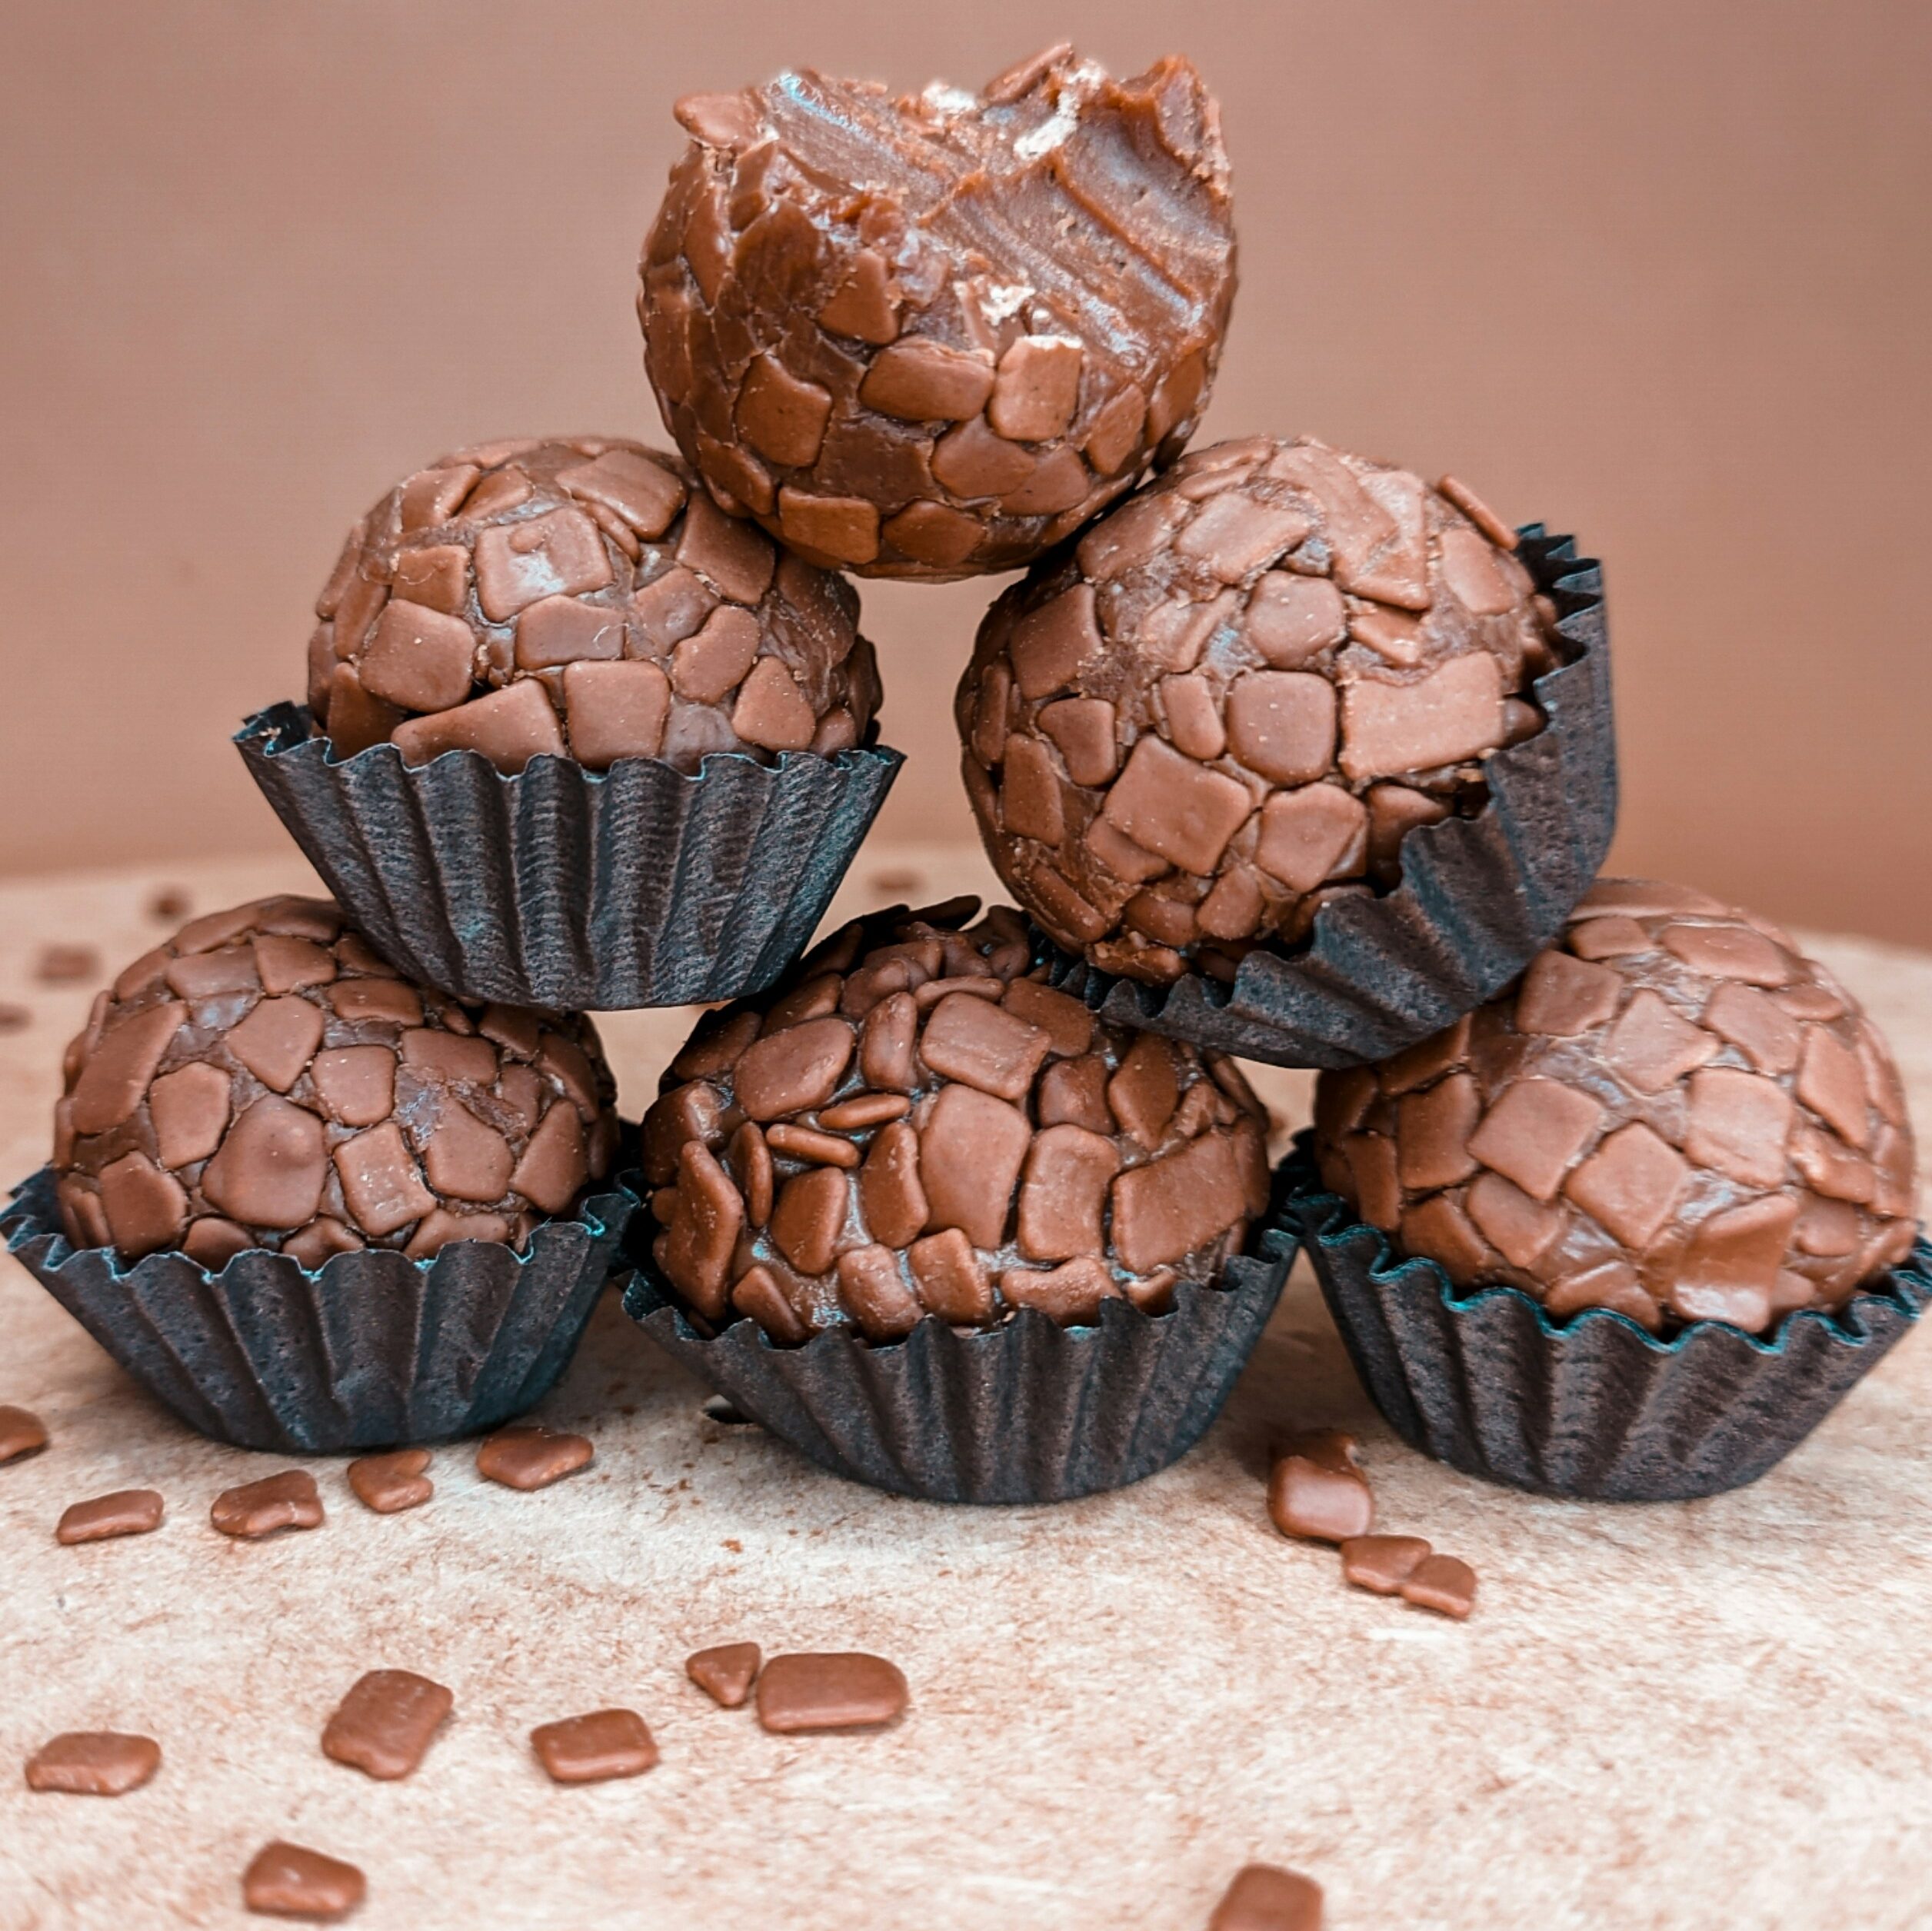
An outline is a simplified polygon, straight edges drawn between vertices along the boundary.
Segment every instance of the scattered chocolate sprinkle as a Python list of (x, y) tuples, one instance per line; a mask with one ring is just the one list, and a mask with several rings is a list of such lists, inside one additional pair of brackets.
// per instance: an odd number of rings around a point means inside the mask
[(1454, 1556), (1431, 1553), (1420, 1562), (1401, 1585), (1401, 1593), (1406, 1601), (1460, 1620), (1467, 1617), (1472, 1609), (1478, 1580), (1471, 1566)]
[(161, 1764), (162, 1753), (158, 1743), (145, 1736), (115, 1733), (66, 1733), (52, 1738), (27, 1760), (25, 1780), (35, 1790), (115, 1797), (139, 1788), (151, 1780)]
[(555, 1432), (534, 1423), (508, 1429), (486, 1439), (478, 1447), (476, 1459), (477, 1472), (488, 1480), (516, 1490), (527, 1491), (545, 1488), (588, 1464), (594, 1458), (594, 1447), (588, 1439), (578, 1434)]
[(1366, 1480), (1348, 1460), (1317, 1459), (1315, 1454), (1292, 1452), (1281, 1455), (1271, 1468), (1267, 1495), (1268, 1513), (1277, 1529), (1286, 1536), (1335, 1543), (1366, 1535), (1374, 1522), (1374, 1499)]
[(1284, 1869), (1257, 1863), (1241, 1869), (1215, 1908), (1208, 1931), (1319, 1931), (1323, 1921), (1323, 1893), (1313, 1880)]
[(352, 1491), (367, 1508), (382, 1515), (411, 1510), (428, 1501), (434, 1494), (434, 1485), (425, 1474), (432, 1460), (429, 1451), (421, 1449), (406, 1449), (355, 1460), (349, 1463), (346, 1475)]
[(192, 898), (184, 887), (165, 886), (157, 890), (148, 899), (145, 909), (148, 917), (158, 922), (173, 924), (185, 919), (192, 910)]
[(384, 1670), (365, 1673), (352, 1686), (326, 1724), (321, 1742), (324, 1753), (336, 1761), (359, 1769), (378, 1780), (395, 1780), (415, 1771), (453, 1706), (452, 1693), (445, 1687), (411, 1671)]
[(1371, 1534), (1348, 1538), (1340, 1546), (1344, 1579), (1354, 1586), (1384, 1596), (1398, 1595), (1416, 1568), (1431, 1555), (1431, 1545), (1424, 1539), (1408, 1535)]
[(210, 1514), (213, 1526), (223, 1534), (240, 1539), (259, 1540), (284, 1530), (309, 1530), (321, 1526), (325, 1518), (323, 1508), (313, 1477), (305, 1470), (293, 1470), (225, 1491), (215, 1500)]
[(715, 1646), (696, 1652), (686, 1660), (685, 1669), (688, 1678), (723, 1708), (737, 1709), (747, 1700), (762, 1659), (758, 1644), (747, 1642)]
[(45, 1427), (38, 1417), (24, 1408), (0, 1405), (0, 1465), (35, 1454), (47, 1447), (48, 1439)]
[(58, 1543), (71, 1545), (151, 1533), (161, 1525), (165, 1509), (162, 1494), (149, 1489), (115, 1492), (69, 1506), (61, 1517), (55, 1531)]
[(533, 1750), (550, 1778), (559, 1784), (578, 1784), (638, 1776), (652, 1769), (659, 1760), (659, 1751), (642, 1717), (629, 1709), (612, 1708), (541, 1726), (530, 1733)]
[(0, 1034), (8, 1034), (25, 1030), (31, 1024), (32, 1014), (28, 1008), (11, 1004), (0, 1004)]
[(334, 1922), (345, 1916), (361, 1903), (366, 1893), (366, 1879), (356, 1866), (278, 1839), (264, 1846), (251, 1862), (242, 1879), (243, 1901), (248, 1911), (259, 1914)]
[(43, 947), (37, 957), (34, 969), (35, 977), (42, 984), (64, 985), (94, 980), (100, 977), (103, 969), (102, 957), (97, 949), (83, 945), (51, 944)]
[(909, 1693), (905, 1678), (896, 1666), (884, 1659), (862, 1653), (780, 1654), (765, 1664), (757, 1680), (758, 1720), (768, 1732), (785, 1733), (879, 1726), (895, 1720), (906, 1708)]

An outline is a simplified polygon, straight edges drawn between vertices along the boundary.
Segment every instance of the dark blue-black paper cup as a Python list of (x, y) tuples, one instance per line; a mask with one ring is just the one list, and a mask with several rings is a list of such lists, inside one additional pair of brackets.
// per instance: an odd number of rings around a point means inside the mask
[(859, 747), (828, 756), (788, 751), (768, 765), (744, 754), (713, 754), (694, 774), (658, 759), (628, 758), (600, 773), (567, 757), (541, 756), (513, 776), (466, 749), (413, 767), (388, 742), (338, 760), (305, 707), (283, 703), (248, 719), (234, 738), (250, 774), (352, 923), (405, 977), (461, 997), (562, 1010), (609, 1010), (717, 1001), (765, 989), (804, 951), (897, 775), (903, 756), (887, 747)]
[(245, 1251), (214, 1273), (178, 1252), (158, 1252), (124, 1267), (110, 1248), (74, 1249), (62, 1230), (52, 1170), (43, 1168), (22, 1186), (0, 1215), (5, 1245), (122, 1367), (192, 1430), (242, 1448), (303, 1453), (357, 1451), (436, 1441), (492, 1429), (531, 1407), (557, 1383), (576, 1350), (637, 1202), (617, 1185), (586, 1197), (573, 1215), (540, 1223), (521, 1253), (505, 1243), (458, 1241), (423, 1260), (378, 1249), (336, 1255), (315, 1271), (265, 1248)]
[(649, 1217), (641, 1213), (628, 1248), (637, 1270), (625, 1287), (623, 1307), (655, 1342), (751, 1420), (833, 1473), (883, 1490), (937, 1502), (1008, 1505), (1051, 1503), (1123, 1487), (1164, 1470), (1194, 1447), (1220, 1412), (1274, 1309), (1299, 1242), (1277, 1201), (1251, 1230), (1248, 1251), (1231, 1258), (1216, 1284), (1181, 1283), (1168, 1310), (1151, 1315), (1118, 1298), (1103, 1302), (1095, 1324), (1062, 1329), (1035, 1309), (1023, 1309), (991, 1331), (960, 1331), (928, 1315), (901, 1342), (869, 1344), (844, 1327), (824, 1330), (801, 1347), (775, 1346), (756, 1321), (741, 1317), (715, 1335), (700, 1332), (649, 1256)]
[(1323, 1185), (1304, 1139), (1287, 1164), (1287, 1204), (1353, 1363), (1381, 1413), (1409, 1445), (1468, 1474), (1545, 1496), (1615, 1501), (1682, 1500), (1720, 1493), (1756, 1480), (1798, 1445), (1914, 1327), (1932, 1294), (1932, 1246), (1920, 1240), (1909, 1262), (1834, 1312), (1797, 1310), (1763, 1337), (1718, 1322), (1698, 1322), (1661, 1336), (1611, 1310), (1592, 1309), (1554, 1321), (1530, 1294), (1500, 1285), (1460, 1293), (1434, 1260), (1400, 1257), (1386, 1237)]

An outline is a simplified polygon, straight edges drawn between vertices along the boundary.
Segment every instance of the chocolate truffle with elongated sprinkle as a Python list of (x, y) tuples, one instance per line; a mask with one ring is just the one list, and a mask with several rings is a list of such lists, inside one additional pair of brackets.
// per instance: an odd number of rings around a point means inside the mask
[(1885, 1041), (1842, 987), (1780, 930), (1686, 887), (1641, 881), (1600, 880), (1572, 914), (1559, 946), (1537, 957), (1517, 984), (1448, 1030), (1377, 1065), (1323, 1074), (1317, 1087), (1316, 1145), (1324, 1181), (1407, 1254), (1436, 1260), (1461, 1290), (1498, 1283), (1528, 1291), (1555, 1317), (1608, 1307), (1656, 1331), (1710, 1320), (1761, 1333), (1796, 1309), (1835, 1309), (1907, 1258), (1916, 1236), (1914, 1142), (1898, 1073)]
[(850, 924), (806, 957), (773, 995), (711, 1014), (674, 1063), (645, 1124), (645, 1163), (661, 1231), (654, 1250), (663, 1273), (699, 1317), (715, 1327), (748, 1315), (784, 1343), (844, 1323), (874, 1343), (899, 1340), (928, 1313), (958, 1328), (993, 1328), (1029, 1306), (1065, 1327), (1094, 1323), (1109, 1297), (1158, 1312), (1184, 1280), (1211, 1286), (1268, 1198), (1265, 1114), (1231, 1060), (1103, 1023), (1034, 970), (1024, 921), (1004, 907), (968, 928), (971, 900), (921, 914), (888, 914)]

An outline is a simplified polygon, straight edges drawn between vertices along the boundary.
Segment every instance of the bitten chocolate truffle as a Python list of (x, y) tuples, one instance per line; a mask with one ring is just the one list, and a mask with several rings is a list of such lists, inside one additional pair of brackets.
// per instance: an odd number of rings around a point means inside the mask
[(1322, 1074), (1317, 1091), (1317, 1149), (1324, 1181), (1407, 1254), (1437, 1260), (1459, 1287), (1504, 1283), (1534, 1294), (1554, 1316), (1610, 1307), (1655, 1330), (1710, 1319), (1761, 1333), (1794, 1309), (1836, 1307), (1905, 1258), (1914, 1240), (1914, 1149), (1901, 1084), (1886, 1042), (1830, 975), (1774, 927), (1682, 886), (1602, 880), (1576, 908), (1559, 947), (1539, 955), (1515, 986), (1450, 1029), (1376, 1067)]
[(313, 1270), (335, 1254), (372, 1245), (423, 1258), (455, 1239), (523, 1243), (539, 1219), (567, 1212), (588, 1183), (610, 1171), (618, 1138), (614, 1085), (590, 1023), (501, 1006), (463, 1003), (402, 981), (326, 901), (278, 897), (196, 919), (126, 968), (96, 1000), (86, 1029), (68, 1047), (53, 1154), (62, 1226), (75, 1247), (115, 1248), (123, 1263), (175, 1247), (212, 1270), (248, 1248), (277, 1249)]
[(1406, 831), (1482, 808), (1485, 757), (1541, 728), (1530, 683), (1555, 664), (1554, 615), (1513, 554), (1514, 533), (1454, 478), (1431, 490), (1412, 474), (1302, 440), (1258, 438), (1193, 451), (1005, 593), (989, 611), (955, 701), (966, 783), (988, 854), (1014, 897), (1058, 943), (1105, 970), (1157, 984), (1193, 967), (1225, 980), (1252, 946), (1294, 944), (1331, 897), (1393, 887)]
[(757, 529), (720, 514), (676, 458), (610, 438), (498, 441), (449, 455), (391, 489), (351, 533), (320, 599), (309, 653), (308, 704), (341, 757), (391, 740), (411, 764), (467, 747), (512, 774), (539, 754), (568, 756), (596, 771), (627, 757), (660, 757), (688, 772), (709, 752), (744, 752), (768, 763), (781, 751), (834, 752), (862, 742), (879, 704), (871, 646), (858, 635), (858, 597), (844, 581), (780, 551)]
[(854, 923), (807, 957), (775, 998), (736, 1004), (708, 1017), (674, 1064), (645, 1124), (645, 1163), (662, 1231), (654, 1249), (664, 1273), (707, 1323), (749, 1315), (785, 1343), (845, 1322), (874, 1342), (901, 1338), (928, 1312), (961, 1328), (991, 1328), (1026, 1306), (1065, 1326), (1093, 1322), (1110, 1296), (1158, 1311), (1181, 1280), (1212, 1283), (1268, 1197), (1265, 1114), (1231, 1060), (1104, 1024), (1030, 970), (1031, 943), (1022, 920), (1004, 907), (963, 931), (976, 901), (958, 907)]
[(1078, 528), (1154, 462), (1179, 452), (1207, 402), (1236, 285), (1230, 194), (1217, 105), (1187, 60), (1167, 58), (1134, 80), (1118, 82), (1063, 45), (1024, 62), (974, 95), (941, 84), (895, 100), (883, 85), (790, 72), (763, 86), (681, 101), (676, 115), (691, 138), (647, 240), (640, 273), (646, 366), (673, 436), (715, 495), (814, 561), (876, 575), (941, 579), (1020, 566)]

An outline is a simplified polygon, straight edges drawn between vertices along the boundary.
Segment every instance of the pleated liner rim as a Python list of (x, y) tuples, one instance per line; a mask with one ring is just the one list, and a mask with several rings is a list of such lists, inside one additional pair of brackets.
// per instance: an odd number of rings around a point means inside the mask
[(1764, 1337), (1717, 1321), (1694, 1323), (1662, 1337), (1614, 1310), (1591, 1309), (1557, 1322), (1532, 1296), (1507, 1285), (1459, 1293), (1437, 1262), (1399, 1256), (1387, 1237), (1322, 1184), (1304, 1133), (1285, 1166), (1287, 1202), (1356, 1371), (1384, 1417), (1409, 1445), (1470, 1475), (1547, 1496), (1609, 1501), (1680, 1501), (1717, 1493), (1754, 1482), (1806, 1439), (1843, 1397), (1914, 1327), (1932, 1294), (1932, 1245), (1920, 1239), (1909, 1266), (1894, 1270), (1884, 1291), (1863, 1291), (1837, 1310), (1797, 1310)]
[(544, 755), (513, 776), (467, 749), (413, 767), (388, 742), (337, 761), (305, 707), (284, 702), (249, 717), (233, 738), (252, 777), (352, 921), (388, 961), (416, 980), (460, 996), (565, 1010), (617, 1010), (709, 1002), (764, 990), (804, 951), (904, 761), (897, 750), (872, 745), (824, 755), (787, 752), (768, 766), (742, 754), (711, 754), (694, 775), (658, 759), (631, 758), (597, 773), (568, 758)]
[(575, 1353), (638, 1201), (619, 1184), (585, 1197), (572, 1217), (540, 1223), (521, 1254), (503, 1242), (457, 1241), (424, 1260), (370, 1248), (334, 1257), (314, 1271), (269, 1249), (248, 1250), (214, 1273), (178, 1252), (158, 1252), (124, 1268), (111, 1248), (74, 1249), (60, 1227), (50, 1167), (25, 1180), (0, 1212), (0, 1240), (119, 1365), (195, 1432), (242, 1448), (312, 1454), (423, 1443), (487, 1430), (528, 1409), (555, 1385)]
[(1615, 827), (1617, 784), (1607, 621), (1601, 564), (1577, 554), (1574, 538), (1524, 525), (1518, 553), (1540, 589), (1558, 604), (1558, 631), (1578, 648), (1576, 657), (1534, 681), (1547, 722), (1534, 737), (1492, 754), (1484, 765), (1490, 797), (1481, 813), (1410, 831), (1401, 845), (1401, 882), (1387, 895), (1334, 902), (1317, 913), (1308, 944), (1292, 954), (1257, 948), (1242, 959), (1232, 987), (1193, 972), (1163, 987), (1111, 975), (1056, 947), (1051, 978), (1107, 1019), (1264, 1061), (1288, 1066), (1337, 1067), (1381, 1059), (1444, 1027), (1501, 989), (1555, 936), (1602, 866)]
[(1034, 1308), (1022, 1309), (996, 1330), (961, 1333), (929, 1314), (901, 1342), (868, 1344), (844, 1327), (827, 1330), (795, 1348), (775, 1346), (756, 1321), (742, 1317), (710, 1338), (692, 1325), (638, 1237), (626, 1243), (636, 1270), (623, 1286), (623, 1307), (656, 1343), (751, 1420), (834, 1475), (898, 1494), (936, 1502), (1012, 1506), (1052, 1503), (1124, 1487), (1169, 1467), (1197, 1443), (1221, 1411), (1272, 1313), (1294, 1260), (1300, 1237), (1281, 1212), (1277, 1198), (1256, 1224), (1247, 1252), (1230, 1259), (1220, 1286), (1182, 1283), (1169, 1311), (1151, 1316), (1117, 1298), (1103, 1302), (1098, 1324), (1062, 1329)]

